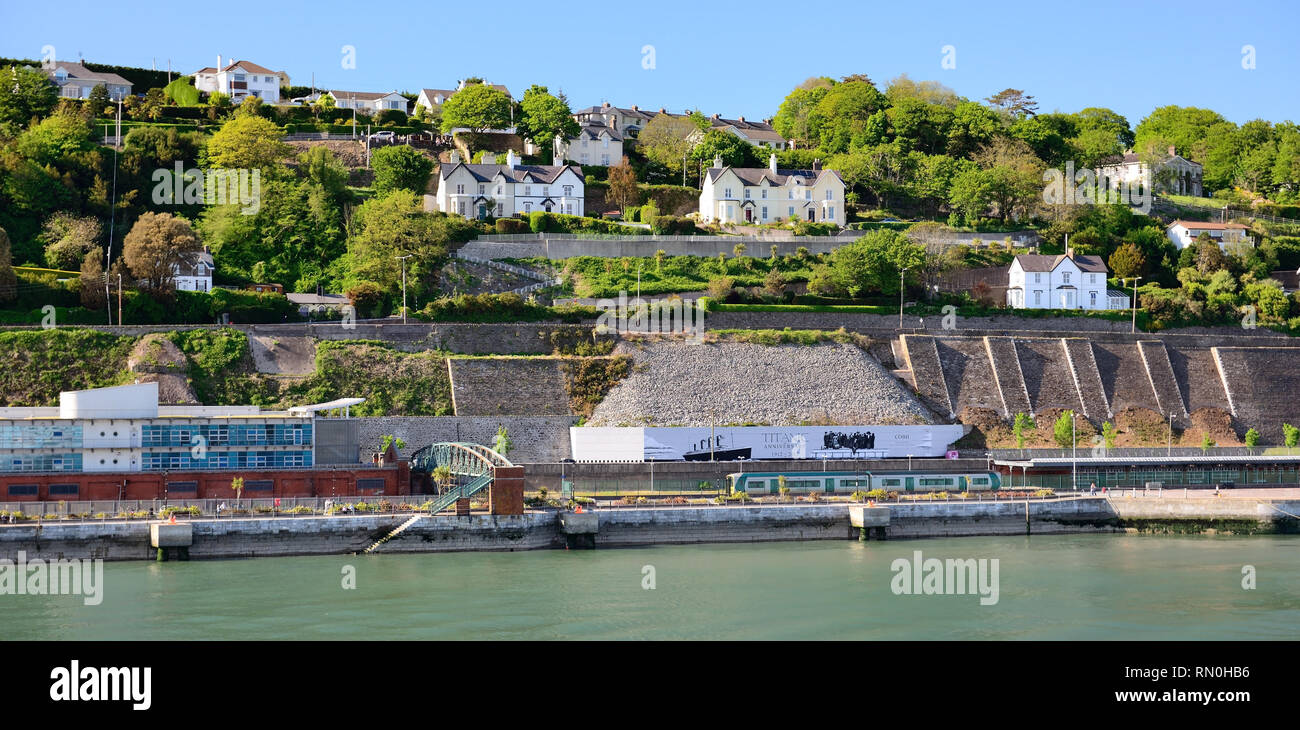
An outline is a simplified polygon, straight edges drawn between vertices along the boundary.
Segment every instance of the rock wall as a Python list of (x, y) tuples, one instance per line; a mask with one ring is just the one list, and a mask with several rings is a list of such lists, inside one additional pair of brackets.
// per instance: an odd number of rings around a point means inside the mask
[(498, 417), (488, 416), (413, 417), (373, 417), (357, 418), (363, 456), (378, 449), (383, 435), (393, 435), (404, 440), (407, 446), (399, 452), (399, 456), (405, 458), (418, 449), (433, 443), (462, 441), (492, 446), (499, 426), (505, 426), (513, 448), (506, 456), (515, 463), (545, 462), (552, 463), (571, 457), (569, 427), (577, 423), (577, 417), (561, 415), (550, 416), (511, 415)]

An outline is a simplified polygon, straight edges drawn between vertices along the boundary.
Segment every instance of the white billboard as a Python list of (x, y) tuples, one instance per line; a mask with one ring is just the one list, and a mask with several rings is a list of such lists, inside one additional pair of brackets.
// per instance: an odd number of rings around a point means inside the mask
[(574, 427), (570, 429), (572, 454), (575, 461), (716, 461), (776, 459), (867, 459), (945, 456), (949, 445), (962, 437), (965, 429), (960, 425), (882, 426), (698, 427)]

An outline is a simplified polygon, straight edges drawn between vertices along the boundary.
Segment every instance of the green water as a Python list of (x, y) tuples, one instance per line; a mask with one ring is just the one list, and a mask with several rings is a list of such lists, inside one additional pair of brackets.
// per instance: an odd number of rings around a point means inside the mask
[[(955, 539), (859, 543), (851, 541), (668, 547), (619, 550), (308, 557), (223, 561), (105, 564), (103, 604), (86, 607), (80, 597), (0, 595), (0, 628), (7, 639), (1006, 639), (1294, 639), (1300, 636), (1300, 536), (1239, 537), (1091, 535)], [(916, 549), (926, 558), (998, 558), (999, 594), (996, 605), (981, 606), (978, 595), (894, 595), (892, 560), (911, 557)], [(1257, 589), (1242, 588), (1242, 567), (1254, 566)], [(344, 565), (355, 567), (356, 589), (342, 588)], [(654, 567), (655, 589), (644, 590), (643, 565)]]

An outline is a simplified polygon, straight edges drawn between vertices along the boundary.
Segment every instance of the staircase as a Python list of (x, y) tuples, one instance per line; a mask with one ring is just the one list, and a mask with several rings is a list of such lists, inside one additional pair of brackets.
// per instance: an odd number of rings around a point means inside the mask
[(1172, 413), (1175, 419), (1186, 419), (1188, 414), (1176, 379), (1168, 353), (1162, 341), (1138, 341), (1138, 350), (1147, 373), (1155, 397), (1159, 412), (1167, 417)]
[(1098, 420), (1113, 417), (1090, 341), (1085, 339), (1067, 338), (1061, 340), (1069, 367), (1075, 382), (1084, 416), (1093, 420)]
[(902, 351), (912, 376), (914, 385), (922, 397), (941, 415), (946, 413), (950, 418), (955, 416), (954, 404), (951, 399), (934, 337), (926, 335), (901, 335), (900, 339)]
[(1033, 412), (1014, 340), (1009, 337), (993, 337), (985, 336), (983, 340), (998, 390), (1002, 400), (1005, 418), (1013, 418), (1018, 413), (1023, 412), (1029, 414)]
[(371, 545), (363, 551), (363, 555), (371, 553), (384, 544), (409, 528), (422, 519), (425, 515), (415, 515), (404, 522), (382, 538)]
[(486, 472), (466, 484), (452, 488), (447, 492), (439, 496), (434, 502), (430, 514), (436, 514), (454, 505), (457, 500), (470, 497), (492, 482), (492, 472)]

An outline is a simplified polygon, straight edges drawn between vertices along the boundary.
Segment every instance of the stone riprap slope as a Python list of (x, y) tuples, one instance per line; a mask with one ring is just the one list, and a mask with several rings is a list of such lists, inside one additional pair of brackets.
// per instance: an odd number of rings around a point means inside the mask
[(936, 422), (929, 410), (872, 357), (856, 346), (840, 344), (809, 346), (766, 346), (743, 343), (696, 344), (677, 342), (624, 343), (615, 350), (633, 356), (632, 373), (614, 388), (593, 412), (590, 425), (649, 425), (704, 426), (712, 424), (743, 424), (798, 425), (807, 421), (847, 424), (920, 424)]

